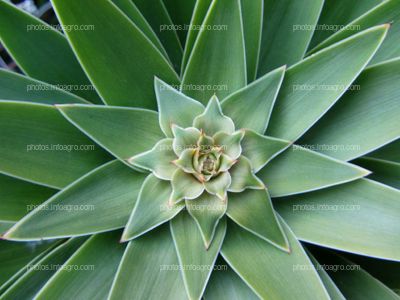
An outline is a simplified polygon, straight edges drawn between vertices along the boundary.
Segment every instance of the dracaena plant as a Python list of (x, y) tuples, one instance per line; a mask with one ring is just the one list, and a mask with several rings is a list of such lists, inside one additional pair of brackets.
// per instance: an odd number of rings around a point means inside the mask
[(56, 29), (4, 0), (0, 0), (0, 41), (22, 72), (0, 69), (0, 274), (0, 299), (358, 299), (399, 299), (400, 239), (400, 128), (399, 124), (400, 106), (400, 0), (306, 0), (52, 0), (51, 5), (60, 24)]

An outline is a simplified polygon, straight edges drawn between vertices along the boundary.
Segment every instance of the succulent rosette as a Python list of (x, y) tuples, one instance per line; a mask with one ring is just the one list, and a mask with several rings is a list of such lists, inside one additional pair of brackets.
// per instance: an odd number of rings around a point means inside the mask
[[(53, 299), (139, 300), (144, 299), (205, 300), (258, 299), (287, 300), (399, 299), (400, 241), (400, 88), (400, 0), (53, 0), (42, 7), (54, 18), (48, 23), (13, 4), (9, 1), (0, 0), (0, 39), (10, 70), (0, 69), (0, 300)], [(323, 25), (339, 25), (336, 32), (320, 30)]]

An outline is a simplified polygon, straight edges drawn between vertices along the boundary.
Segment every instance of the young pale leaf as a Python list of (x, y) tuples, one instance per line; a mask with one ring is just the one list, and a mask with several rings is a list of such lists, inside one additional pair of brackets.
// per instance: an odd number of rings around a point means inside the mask
[[(222, 99), (223, 98), (246, 85), (247, 81), (246, 72), (246, 61), (244, 45), (243, 27), (241, 15), (240, 0), (213, 0), (202, 25), (204, 26), (200, 31), (198, 35), (186, 67), (183, 77), (181, 90), (186, 94), (206, 104), (214, 93)], [(212, 29), (217, 26), (220, 30), (209, 30), (210, 25)]]
[(311, 42), (310, 41), (309, 49), (313, 48), (330, 36), (342, 28), (341, 26), (345, 26), (375, 6), (381, 3), (383, 0), (325, 0), (323, 6), (318, 22), (318, 30), (314, 30)]
[(242, 154), (250, 160), (255, 172), (257, 172), (267, 164), (268, 162), (279, 154), (290, 145), (290, 142), (283, 140), (270, 137), (259, 134), (251, 130), (246, 130), (245, 135), (243, 139), (241, 144), (242, 148)]
[[(73, 92), (83, 98), (98, 104), (102, 103), (99, 97), (93, 89), (91, 84), (83, 71), (70, 46), (65, 36), (49, 25), (37, 18), (17, 8), (6, 1), (0, 1), (0, 38), (3, 44), (19, 66), (25, 73), (34, 78), (40, 80), (56, 85), (67, 86), (72, 87)], [(66, 30), (69, 30), (73, 23), (67, 24)]]
[(318, 261), (315, 258), (310, 252), (306, 250), (306, 252), (323, 283), (331, 299), (332, 300), (346, 300), (346, 299), (338, 288), (328, 274), (324, 268), (324, 266), (320, 265)]
[(264, 134), (268, 124), (274, 103), (281, 85), (286, 67), (281, 67), (267, 74), (245, 87), (230, 95), (221, 102), (223, 112), (233, 120), (237, 128), (244, 128), (253, 130), (261, 134)]
[(183, 299), (187, 299), (184, 284), (178, 267), (179, 263), (173, 241), (167, 225), (163, 225), (155, 230), (129, 243), (124, 254), (114, 280), (108, 299), (112, 300), (129, 299), (164, 299), (168, 300)]
[(243, 281), (222, 259), (218, 259), (215, 265), (217, 269), (213, 271), (205, 292), (204, 297), (205, 300), (244, 300), (242, 299), (251, 300), (260, 300), (256, 295)]
[(248, 80), (250, 82), (256, 79), (261, 44), (261, 40), (263, 20), (263, 10), (264, 0), (241, 0), (241, 8), (243, 20), (244, 36), (245, 40), (246, 60)]
[(323, 246), (374, 257), (400, 261), (400, 242), (399, 238), (400, 226), (400, 191), (367, 179), (362, 179), (347, 184), (323, 190), (290, 197), (274, 202), (274, 207), (288, 223), (299, 239)]
[(168, 55), (156, 34), (150, 25), (132, 0), (111, 0), (115, 5), (124, 12), (127, 17), (142, 31), (158, 50), (168, 59)]
[(208, 193), (216, 196), (221, 201), (226, 201), (228, 187), (231, 185), (231, 177), (229, 173), (224, 171), (220, 174), (219, 175), (212, 178), (208, 181), (204, 182), (205, 189), (206, 189)]
[(58, 191), (57, 190), (34, 184), (15, 178), (1, 174), (0, 175), (0, 221), (18, 221), (31, 210), (42, 203)]
[[(282, 226), (291, 246), (291, 252), (290, 254), (280, 250), (246, 230), (241, 228), (232, 222), (229, 222), (227, 234), (221, 252), (224, 258), (228, 263), (261, 299), (306, 299), (313, 300), (330, 299), (321, 281), (299, 242), (286, 224), (282, 221)], [(308, 267), (305, 273), (303, 267)], [(302, 270), (295, 270), (300, 266)]]
[[(374, 26), (386, 23), (390, 23), (391, 27), (387, 37), (373, 58), (370, 63), (377, 63), (400, 56), (400, 44), (398, 43), (400, 36), (400, 1), (396, 0), (387, 0), (380, 3), (366, 12), (358, 18), (354, 20), (322, 42), (309, 52), (314, 53), (320, 50), (344, 39), (361, 31)], [(350, 5), (347, 2), (346, 6)]]
[(232, 192), (239, 193), (247, 189), (264, 189), (265, 187), (263, 183), (259, 178), (254, 175), (250, 160), (244, 156), (240, 156), (237, 163), (229, 170), (232, 180), (231, 184), (228, 191)]
[(242, 151), (241, 145), (245, 132), (242, 130), (233, 133), (234, 134), (229, 134), (225, 132), (219, 132), (213, 136), (214, 142), (215, 140), (215, 145), (216, 145), (222, 148), (224, 153), (225, 153), (232, 159), (237, 159), (240, 155)]
[(191, 299), (200, 299), (202, 296), (206, 287), (225, 236), (226, 230), (226, 219), (224, 218), (220, 221), (215, 233), (213, 241), (209, 249), (205, 250), (203, 239), (198, 227), (193, 219), (188, 213), (184, 211), (176, 217), (170, 222), (170, 226), (176, 249), (178, 256), (180, 269), (182, 270), (183, 279), (188, 296)]
[[(400, 108), (400, 91), (399, 87), (400, 81), (400, 59), (396, 59), (391, 61), (368, 68), (362, 72), (354, 84), (357, 89), (347, 92), (338, 102), (301, 140), (299, 144), (314, 145), (318, 152), (343, 160), (350, 160), (372, 151), (400, 137), (400, 128), (399, 124)], [(316, 147), (319, 145), (327, 145), (331, 147)]]
[(171, 180), (177, 168), (172, 162), (177, 158), (172, 146), (174, 140), (167, 138), (160, 141), (150, 150), (146, 152), (139, 154), (128, 159), (129, 163), (137, 167), (145, 169), (151, 171), (156, 176), (161, 179), (166, 180)]
[(206, 135), (211, 136), (221, 131), (231, 134), (235, 131), (235, 126), (232, 120), (228, 117), (223, 114), (218, 98), (214, 95), (209, 101), (205, 110), (202, 114), (196, 117), (193, 122), (193, 126), (199, 129), (204, 131)]
[[(213, 0), (197, 0), (193, 11), (187, 36), (183, 56), (182, 63), (181, 74), (183, 74), (187, 64), (187, 62), (192, 52), (195, 42), (200, 31), (200, 27), (203, 23), (205, 17)], [(174, 7), (174, 11), (178, 8)], [(183, 0), (186, 1), (188, 0)]]
[(144, 234), (171, 219), (184, 208), (184, 203), (179, 203), (171, 206), (169, 200), (172, 190), (170, 182), (164, 181), (150, 174), (143, 183), (135, 206), (128, 222), (126, 226), (121, 241), (127, 241), (136, 238), (141, 235)]
[(163, 0), (130, 0), (138, 7), (140, 11), (149, 23), (163, 44), (174, 66), (175, 70), (179, 71), (182, 59), (183, 49), (176, 31), (175, 26), (172, 22), (170, 15), (166, 8)]
[(88, 103), (87, 101), (75, 95), (47, 83), (36, 80), (4, 69), (0, 69), (0, 99), (5, 100), (11, 100), (29, 102), (34, 102), (46, 104), (82, 103)]
[(118, 243), (121, 231), (115, 231), (111, 232), (95, 235), (85, 242), (78, 250), (58, 271), (47, 283), (36, 296), (35, 299), (41, 300), (50, 299), (58, 299), (62, 300), (77, 299), (105, 299), (111, 287), (116, 272), (125, 248), (125, 245)]
[(91, 141), (61, 116), (57, 110), (51, 106), (25, 102), (0, 101), (0, 126), (1, 130), (0, 141), (0, 171), (6, 174), (37, 183), (57, 188), (61, 188), (65, 186), (110, 159), (109, 155)]
[(358, 165), (371, 171), (372, 173), (368, 178), (378, 181), (393, 187), (400, 190), (400, 163), (393, 162), (385, 160), (377, 159), (369, 157), (364, 157), (357, 160), (353, 162)]
[(208, 193), (204, 193), (200, 197), (195, 200), (186, 200), (186, 207), (188, 212), (193, 218), (195, 220), (202, 237), (204, 244), (206, 250), (208, 250), (213, 241), (214, 235), (215, 237), (216, 230), (221, 218), (224, 216), (227, 208), (227, 200), (226, 198), (222, 200), (216, 196)]
[(30, 298), (33, 299), (37, 293), (56, 272), (58, 269), (53, 267), (63, 265), (68, 258), (77, 250), (86, 239), (85, 237), (82, 238), (75, 238), (67, 241), (54, 249), (33, 265), (28, 266), (27, 272), (20, 277), (1, 297), (2, 300), (26, 299)]
[(35, 240), (66, 237), (84, 235), (107, 231), (123, 227), (127, 222), (133, 208), (145, 175), (135, 171), (118, 161), (112, 161), (85, 175), (42, 204), (21, 220), (2, 237), (6, 239), (15, 240)]
[(229, 198), (227, 215), (238, 225), (282, 250), (290, 253), (290, 247), (286, 236), (276, 216), (267, 189), (262, 190), (247, 190), (241, 193), (230, 193)]
[(155, 90), (157, 99), (159, 115), (159, 121), (161, 129), (167, 137), (173, 137), (171, 126), (175, 124), (183, 128), (186, 128), (192, 126), (193, 119), (204, 111), (204, 106), (199, 102), (188, 97), (156, 77), (155, 82)]
[(171, 182), (173, 191), (172, 192), (169, 200), (171, 205), (176, 203), (182, 200), (182, 199), (186, 199), (190, 200), (195, 199), (203, 193), (204, 189), (204, 185), (197, 180), (193, 175), (186, 173), (180, 169), (177, 169), (174, 174)]
[(347, 299), (353, 299), (358, 300), (369, 299), (398, 300), (400, 297), (386, 286), (355, 264), (339, 255), (333, 253), (329, 251), (330, 255), (321, 261), (324, 262), (323, 263), (341, 267), (337, 270), (333, 271), (328, 269), (329, 274), (343, 294)]
[(179, 156), (186, 150), (188, 149), (192, 149), (196, 148), (198, 140), (200, 139), (201, 133), (198, 129), (193, 127), (183, 128), (177, 125), (172, 125), (172, 130), (174, 138), (173, 143), (173, 149), (176, 155)]
[(342, 95), (364, 68), (381, 44), (390, 25), (382, 25), (371, 28), (333, 45), (309, 57), (288, 69), (271, 117), (267, 131), (268, 135), (293, 141), (297, 139), (307, 131)]
[(301, 1), (283, 0), (264, 0), (264, 9), (261, 48), (258, 74), (260, 76), (278, 67), (286, 64), (291, 65), (295, 63), (303, 58), (314, 31), (301, 29), (301, 26), (311, 26), (316, 25), (324, 0), (310, 0), (306, 2)]
[(263, 181), (268, 188), (272, 197), (278, 197), (306, 192), (325, 188), (336, 185), (355, 180), (368, 175), (369, 171), (352, 164), (340, 161), (296, 145), (291, 147), (270, 162), (257, 174)]
[(110, 105), (131, 106), (151, 108), (156, 108), (153, 86), (155, 75), (172, 84), (178, 84), (179, 78), (166, 59), (137, 26), (133, 23), (110, 1), (95, 0), (89, 1), (72, 0), (68, 1), (60, 0), (53, 0), (52, 2), (61, 24), (65, 25), (72, 24), (78, 25), (92, 24), (92, 30), (75, 30), (66, 32), (66, 36), (90, 79), (105, 102)]

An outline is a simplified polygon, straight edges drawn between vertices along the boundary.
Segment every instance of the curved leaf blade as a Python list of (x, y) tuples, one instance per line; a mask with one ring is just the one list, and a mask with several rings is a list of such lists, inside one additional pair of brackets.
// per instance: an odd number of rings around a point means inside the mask
[(293, 141), (297, 139), (307, 131), (342, 95), (354, 80), (361, 72), (382, 43), (389, 26), (387, 24), (368, 29), (345, 40), (339, 42), (303, 60), (287, 70), (280, 93), (276, 102), (267, 131), (268, 135)]
[(399, 261), (400, 245), (399, 238), (400, 226), (399, 217), (400, 205), (399, 201), (400, 191), (367, 179), (361, 179), (344, 185), (310, 193), (290, 197), (274, 202), (274, 207), (288, 223), (299, 239), (315, 244), (369, 256)]
[(91, 141), (65, 120), (54, 107), (39, 104), (24, 102), (0, 101), (0, 126), (2, 130), (0, 137), (0, 171), (7, 174), (29, 181), (57, 188), (63, 187), (93, 169), (109, 160), (110, 156)]
[(224, 113), (233, 120), (237, 129), (250, 129), (262, 134), (266, 131), (273, 107), (280, 88), (282, 83), (286, 67), (282, 67), (270, 72), (262, 77), (243, 88), (228, 96), (221, 102), (221, 106)]
[[(389, 62), (368, 68), (362, 72), (354, 84), (358, 89), (347, 92), (338, 102), (302, 139), (299, 143), (302, 144), (313, 145), (317, 151), (336, 158), (344, 160), (351, 160), (374, 150), (400, 137), (400, 130), (398, 118), (400, 114), (400, 101), (399, 103), (400, 92), (398, 87), (400, 83), (400, 58)], [(318, 147), (318, 145), (323, 145), (327, 147)]]
[[(185, 70), (182, 81), (181, 90), (189, 96), (206, 104), (214, 93), (220, 98), (223, 98), (246, 85), (247, 81), (243, 30), (242, 25), (241, 12), (239, 0), (214, 0), (209, 9), (196, 40)], [(207, 30), (210, 25), (212, 29), (216, 25), (221, 26), (222, 30)], [(190, 87), (195, 85), (195, 89)]]
[[(152, 108), (156, 107), (153, 85), (154, 75), (172, 84), (178, 84), (179, 78), (163, 55), (159, 51), (134, 23), (127, 17), (110, 1), (95, 0), (91, 1), (69, 0), (71, 1), (53, 0), (52, 2), (61, 24), (89, 24), (93, 26), (93, 31), (67, 31), (66, 35), (81, 64), (104, 101), (109, 105), (130, 106)], [(120, 55), (129, 49), (130, 55)]]
[(295, 145), (291, 147), (267, 164), (257, 175), (261, 179), (262, 179), (269, 190), (272, 197), (279, 197), (317, 190), (355, 180), (368, 175), (370, 172), (358, 166), (343, 162), (307, 149)]
[[(27, 74), (33, 78), (66, 88), (72, 88), (72, 92), (82, 97), (95, 103), (101, 104), (102, 102), (94, 90), (91, 89), (92, 85), (86, 76), (63, 34), (39, 19), (17, 8), (13, 5), (5, 1), (0, 1), (0, 39), (21, 69)], [(70, 24), (66, 29), (72, 28)]]
[(182, 278), (178, 268), (179, 264), (172, 237), (167, 225), (164, 225), (151, 232), (129, 243), (126, 249), (115, 277), (113, 285), (108, 298), (111, 300), (128, 299), (134, 298), (135, 299), (187, 299)]
[(4, 235), (4, 239), (17, 240), (35, 240), (76, 236), (85, 235), (112, 230), (123, 227), (127, 222), (133, 208), (145, 175), (137, 172), (117, 161), (112, 161), (92, 171), (76, 181), (38, 207), (20, 221)]
[[(291, 245), (292, 252), (289, 254), (280, 250), (251, 233), (230, 222), (229, 227), (225, 241), (221, 251), (223, 257), (235, 271), (252, 289), (261, 299), (330, 299), (321, 281), (299, 242), (286, 224), (282, 222), (282, 225)], [(301, 274), (294, 269), (299, 265), (308, 267), (307, 273)]]

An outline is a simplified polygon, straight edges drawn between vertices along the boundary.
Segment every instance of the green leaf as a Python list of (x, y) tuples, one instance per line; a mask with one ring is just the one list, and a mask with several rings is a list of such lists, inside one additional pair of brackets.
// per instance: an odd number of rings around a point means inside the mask
[(159, 121), (161, 129), (167, 137), (173, 137), (171, 126), (175, 124), (181, 127), (186, 128), (192, 126), (193, 120), (196, 116), (204, 112), (204, 106), (199, 102), (188, 97), (156, 77), (155, 82), (155, 90), (157, 99), (159, 115)]
[(217, 261), (215, 267), (218, 267), (218, 269), (213, 271), (206, 290), (204, 295), (204, 299), (209, 300), (240, 300), (244, 299), (249, 300), (260, 300), (256, 295), (243, 281), (229, 266), (224, 263), (222, 265), (222, 259)]
[(21, 75), (20, 74), (2, 69), (0, 69), (0, 99), (5, 100), (10, 100), (30, 102), (36, 102), (46, 104), (80, 103), (88, 103), (87, 101), (77, 96), (52, 85)]
[(382, 0), (325, 0), (323, 6), (318, 22), (317, 28), (314, 32), (309, 47), (311, 49), (330, 36), (342, 28), (342, 26), (346, 25), (372, 8), (382, 2)]
[(112, 1), (118, 8), (122, 10), (129, 19), (140, 29), (158, 50), (168, 59), (168, 55), (160, 41), (150, 25), (137, 7), (132, 0), (113, 0)]
[(183, 199), (192, 200), (197, 198), (203, 193), (204, 189), (204, 185), (197, 180), (193, 175), (186, 173), (180, 169), (177, 169), (174, 174), (171, 182), (173, 190), (169, 200), (171, 205), (177, 203)]
[(245, 135), (243, 139), (241, 144), (242, 148), (242, 154), (247, 157), (250, 161), (253, 168), (256, 173), (261, 169), (272, 159), (287, 148), (290, 144), (290, 142), (283, 140), (270, 137), (259, 134), (251, 130), (246, 130)]
[[(17, 222), (11, 221), (6, 221), (0, 220), (0, 235), (4, 233), (12, 227)], [(0, 294), (1, 292), (1, 287), (0, 289)]]
[(335, 283), (347, 299), (361, 300), (366, 299), (398, 300), (400, 297), (379, 281), (355, 264), (344, 258), (338, 255), (332, 253), (321, 262), (341, 267), (334, 271), (328, 270), (329, 275), (331, 276)]
[[(183, 76), (181, 90), (186, 94), (206, 104), (214, 93), (221, 99), (241, 88), (246, 85), (247, 81), (243, 30), (240, 5), (240, 0), (214, 0), (206, 16), (196, 40), (191, 53)], [(210, 25), (213, 30), (209, 30)]]
[(239, 193), (247, 189), (264, 189), (265, 187), (260, 179), (254, 175), (250, 160), (244, 156), (240, 156), (237, 163), (229, 170), (232, 180), (231, 184), (228, 191), (232, 192)]
[(39, 300), (50, 299), (58, 299), (62, 300), (75, 299), (91, 299), (95, 300), (106, 299), (125, 248), (123, 244), (118, 243), (121, 231), (114, 231), (112, 232), (95, 235), (85, 242), (80, 248), (46, 284), (35, 298)]
[[(70, 46), (65, 36), (49, 25), (3, 0), (0, 3), (0, 38), (3, 44), (22, 70), (31, 77), (67, 89), (71, 89), (73, 93), (82, 97), (95, 103), (101, 104), (102, 102), (99, 97), (93, 89), (91, 84), (83, 71)], [(70, 23), (63, 29), (66, 31), (71, 30), (74, 23)], [(84, 23), (87, 25), (93, 24), (91, 23)]]
[(224, 153), (225, 153), (232, 159), (237, 159), (240, 155), (242, 151), (241, 143), (243, 139), (245, 132), (242, 130), (235, 132), (231, 134), (227, 134), (227, 133), (222, 131), (215, 134), (213, 138), (214, 138), (215, 144), (222, 148)]
[(316, 25), (324, 0), (312, 0), (305, 3), (301, 1), (281, 0), (264, 0), (264, 9), (261, 46), (259, 66), (258, 72), (259, 76), (264, 74), (282, 65), (292, 65), (303, 58), (313, 33), (313, 30), (298, 30), (298, 26), (307, 25), (311, 26)]
[(187, 28), (190, 23), (192, 15), (196, 2), (196, 0), (163, 0), (168, 12), (171, 17), (173, 23), (177, 28), (177, 33), (180, 39), (182, 45), (184, 46), (188, 30)]
[(378, 149), (373, 152), (368, 154), (369, 157), (375, 158), (392, 161), (398, 163), (400, 163), (400, 139), (397, 139), (397, 140), (390, 143)]
[(110, 152), (116, 157), (124, 161), (130, 157), (148, 150), (152, 148), (154, 144), (164, 137), (159, 127), (158, 118), (158, 114), (153, 111), (140, 109), (104, 106), (74, 105), (62, 105), (57, 107), (67, 120), (87, 135), (98, 144)]
[(209, 137), (221, 131), (231, 134), (235, 131), (235, 126), (232, 120), (228, 117), (223, 114), (218, 98), (214, 95), (209, 101), (205, 110), (202, 114), (196, 117), (193, 122), (193, 126), (199, 129), (204, 131)]
[(171, 180), (175, 171), (178, 169), (172, 162), (178, 158), (173, 150), (173, 140), (168, 138), (167, 138), (160, 141), (150, 150), (132, 157), (127, 161), (131, 164), (137, 167), (145, 169), (152, 172), (156, 176), (161, 179), (166, 180)]
[(3, 284), (12, 279), (16, 273), (21, 273), (27, 271), (26, 265), (33, 261), (35, 257), (39, 256), (42, 253), (51, 248), (54, 243), (46, 241), (37, 242), (33, 243), (22, 243), (12, 242), (0, 240), (0, 287), (3, 288)]
[(176, 154), (176, 155), (180, 156), (185, 150), (189, 149), (193, 149), (197, 147), (197, 143), (200, 138), (201, 134), (199, 130), (198, 129), (193, 127), (183, 128), (177, 125), (172, 125), (171, 128), (174, 136), (173, 145), (173, 149)]
[(381, 25), (364, 31), (345, 40), (339, 42), (303, 60), (286, 71), (285, 78), (273, 111), (267, 131), (267, 135), (294, 141), (302, 135), (337, 101), (363, 69), (379, 47), (383, 40), (388, 29), (388, 25)]
[(246, 56), (246, 63), (247, 67), (248, 81), (250, 82), (256, 79), (261, 43), (262, 32), (263, 16), (263, 10), (264, 0), (241, 0), (241, 7), (243, 22), (244, 36), (245, 40)]
[(226, 201), (227, 194), (227, 190), (231, 184), (231, 177), (229, 173), (224, 170), (225, 171), (221, 173), (217, 176), (213, 177), (208, 181), (204, 182), (205, 189), (206, 189), (208, 193), (216, 196), (221, 201)]
[(196, 173), (196, 171), (193, 164), (193, 160), (196, 154), (197, 149), (187, 149), (183, 151), (180, 156), (178, 160), (173, 161), (173, 165), (174, 164), (181, 169), (187, 173), (191, 173), (192, 174)]
[(325, 47), (327, 47), (333, 44), (368, 28), (385, 23), (391, 23), (391, 27), (385, 40), (382, 45), (373, 58), (370, 63), (373, 64), (381, 62), (396, 57), (400, 55), (400, 46), (398, 42), (400, 35), (400, 2), (397, 0), (390, 0), (382, 2), (348, 24), (345, 27), (329, 37), (310, 51), (311, 54)]
[(29, 212), (49, 198), (58, 191), (57, 190), (34, 184), (15, 178), (0, 174), (0, 221), (7, 221), (16, 222)]
[[(283, 227), (291, 246), (291, 253), (289, 254), (280, 250), (246, 230), (242, 229), (237, 225), (230, 221), (227, 233), (221, 252), (224, 258), (235, 271), (252, 289), (261, 299), (330, 299), (316, 272), (299, 242), (286, 224), (282, 222)], [(307, 267), (307, 272), (299, 272), (295, 270), (296, 266), (302, 266)]]
[(353, 162), (358, 165), (371, 171), (372, 173), (368, 178), (378, 181), (398, 189), (400, 189), (400, 163), (397, 163), (389, 161), (367, 157), (363, 157)]
[(400, 82), (400, 59), (396, 59), (364, 70), (353, 85), (357, 88), (346, 93), (340, 100), (304, 137), (299, 143), (312, 145), (319, 152), (344, 160), (350, 160), (376, 149), (400, 137), (400, 128), (398, 123), (400, 112), (400, 104), (399, 100), (400, 94), (399, 86)]
[[(193, 11), (187, 36), (183, 55), (182, 62), (181, 74), (183, 74), (190, 56), (192, 52), (193, 48), (198, 36), (205, 17), (213, 0), (197, 0)], [(178, 8), (174, 7), (174, 11)]]
[(188, 212), (195, 221), (201, 234), (204, 243), (205, 249), (209, 249), (215, 235), (217, 227), (221, 218), (224, 216), (227, 209), (227, 199), (222, 200), (216, 196), (209, 193), (204, 193), (200, 197), (194, 200), (186, 200), (186, 207)]
[(290, 247), (286, 236), (275, 214), (268, 192), (265, 190), (247, 190), (241, 193), (230, 193), (229, 198), (227, 215), (241, 227), (278, 248), (290, 253)]
[(92, 171), (73, 183), (41, 205), (21, 220), (5, 234), (4, 238), (12, 240), (34, 240), (75, 236), (84, 235), (113, 230), (124, 226), (127, 222), (133, 208), (145, 175), (137, 172), (117, 161), (112, 161)]
[[(153, 85), (155, 75), (172, 84), (178, 84), (178, 77), (166, 59), (136, 25), (131, 22), (111, 1), (94, 0), (90, 1), (70, 0), (72, 1), (53, 0), (53, 6), (62, 25), (72, 24), (80, 26), (86, 24), (92, 25), (93, 29), (89, 31), (78, 30), (67, 31), (66, 35), (81, 64), (104, 101), (109, 105), (132, 106), (151, 108), (156, 107)], [(130, 55), (120, 55), (128, 50)]]
[(226, 218), (222, 219), (216, 230), (213, 242), (208, 250), (204, 249), (203, 239), (196, 223), (188, 213), (182, 212), (170, 222), (171, 230), (179, 260), (179, 265), (182, 272), (184, 282), (187, 293), (190, 299), (201, 299), (212, 271), (226, 233)]
[(265, 132), (269, 121), (273, 106), (282, 82), (285, 70), (284, 66), (267, 74), (245, 87), (230, 95), (221, 102), (221, 104), (223, 111), (227, 116), (231, 117), (238, 129), (246, 128), (247, 129), (251, 129), (261, 134)]
[(63, 187), (98, 166), (109, 160), (109, 156), (64, 119), (54, 107), (25, 102), (0, 101), (0, 126), (1, 130), (0, 141), (0, 171), (7, 174), (37, 183), (57, 188)]
[(125, 228), (121, 241), (127, 241), (138, 237), (157, 227), (174, 217), (184, 208), (184, 202), (170, 206), (169, 200), (172, 190), (170, 182), (161, 180), (151, 174), (150, 174), (144, 182), (139, 193), (138, 199), (128, 222)]
[(163, 0), (132, 0), (136, 5), (152, 27), (154, 31), (158, 36), (165, 48), (169, 55), (170, 59), (173, 63), (175, 70), (179, 71), (181, 63), (183, 53), (183, 49), (173, 24), (170, 16), (164, 4)]
[(268, 188), (272, 197), (278, 197), (307, 192), (349, 182), (368, 175), (370, 172), (355, 165), (341, 161), (295, 145), (291, 147), (270, 162), (257, 174), (263, 181)]
[(65, 263), (65, 262), (80, 246), (84, 242), (85, 238), (75, 238), (77, 239), (72, 239), (62, 244), (50, 252), (39, 261), (33, 264), (29, 264), (26, 266), (27, 272), (20, 277), (1, 297), (2, 300), (27, 299), (33, 299), (38, 291), (41, 289), (57, 270), (61, 266)]
[(114, 280), (114, 281), (109, 297), (110, 300), (128, 299), (164, 299), (168, 300), (181, 299), (187, 299), (183, 281), (179, 269), (179, 264), (173, 241), (167, 225), (164, 225), (151, 232), (130, 242), (127, 247)]
[(399, 197), (400, 191), (367, 179), (362, 179), (347, 184), (306, 194), (293, 196), (274, 202), (275, 208), (288, 223), (299, 239), (315, 244), (369, 256), (400, 261), (400, 243), (398, 236), (400, 229), (400, 219), (399, 215), (400, 207)]
[(306, 251), (306, 252), (315, 268), (325, 287), (329, 295), (332, 300), (346, 300), (346, 299), (338, 288), (325, 270), (323, 266), (319, 264), (319, 263), (312, 254), (308, 251)]

